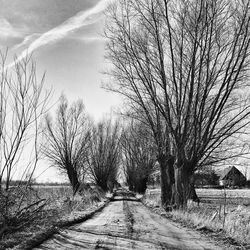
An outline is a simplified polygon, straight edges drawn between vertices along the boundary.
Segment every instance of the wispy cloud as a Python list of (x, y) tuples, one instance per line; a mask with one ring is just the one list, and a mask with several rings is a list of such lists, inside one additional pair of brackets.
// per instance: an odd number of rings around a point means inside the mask
[(25, 37), (21, 43), (19, 43), (13, 47), (12, 48), (13, 51), (15, 51), (22, 48), (26, 47), (41, 36), (42, 35), (38, 33), (34, 33), (34, 34), (29, 35)]
[(85, 36), (77, 38), (79, 40), (83, 42), (89, 43), (96, 42), (104, 42), (108, 40), (104, 37), (100, 36)]
[(11, 24), (4, 18), (0, 18), (0, 36), (7, 37), (5, 38), (10, 37), (18, 37), (20, 36), (19, 32), (15, 30)]
[[(27, 49), (25, 49), (17, 59), (16, 61), (9, 64), (8, 67), (12, 67), (15, 63), (21, 60), (27, 56), (29, 54), (41, 47), (55, 42), (63, 38), (69, 34), (70, 33), (84, 26), (94, 23), (98, 20), (100, 13), (102, 13), (107, 7), (111, 1), (112, 0), (101, 0), (93, 7), (85, 11), (80, 12), (76, 15), (70, 18), (60, 25), (44, 33), (28, 45)], [(25, 40), (28, 42), (30, 39)], [(22, 46), (24, 45), (22, 42)]]

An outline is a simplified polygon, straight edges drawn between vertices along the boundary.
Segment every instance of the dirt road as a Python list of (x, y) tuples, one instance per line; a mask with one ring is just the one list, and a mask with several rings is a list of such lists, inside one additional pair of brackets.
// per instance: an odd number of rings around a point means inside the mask
[(36, 249), (140, 249), (144, 250), (149, 249), (190, 249), (194, 250), (199, 249), (222, 249), (206, 240), (199, 234), (190, 230), (185, 229), (162, 217), (152, 212), (141, 203), (132, 197), (130, 198), (122, 196), (117, 196), (114, 201), (110, 202), (108, 206), (103, 209), (102, 212), (98, 213), (92, 218), (83, 223), (75, 225), (67, 229), (62, 230), (60, 234), (56, 234), (53, 238), (45, 242)]

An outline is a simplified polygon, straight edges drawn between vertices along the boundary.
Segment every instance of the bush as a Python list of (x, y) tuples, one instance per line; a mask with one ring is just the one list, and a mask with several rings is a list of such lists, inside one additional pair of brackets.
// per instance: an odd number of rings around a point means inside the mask
[(219, 181), (219, 177), (215, 172), (214, 170), (210, 169), (204, 169), (206, 170), (202, 170), (195, 173), (194, 176), (195, 186), (203, 186), (205, 185), (214, 186), (218, 185)]

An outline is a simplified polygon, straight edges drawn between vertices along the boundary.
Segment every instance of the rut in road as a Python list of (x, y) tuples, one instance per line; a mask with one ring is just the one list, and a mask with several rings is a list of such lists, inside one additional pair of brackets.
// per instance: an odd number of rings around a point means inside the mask
[(127, 198), (124, 200), (120, 197), (109, 203), (102, 211), (98, 213), (91, 219), (63, 230), (58, 234), (56, 234), (51, 238), (35, 249), (125, 249), (173, 249), (190, 249), (194, 250), (203, 249), (222, 249), (213, 243), (206, 240), (199, 234), (190, 230), (182, 228), (170, 221), (152, 212), (141, 203), (137, 201)]

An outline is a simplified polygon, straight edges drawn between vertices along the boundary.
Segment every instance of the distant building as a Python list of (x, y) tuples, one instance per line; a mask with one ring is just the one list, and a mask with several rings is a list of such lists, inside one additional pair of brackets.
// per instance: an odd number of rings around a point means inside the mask
[(242, 187), (240, 186), (245, 186), (246, 182), (247, 181), (245, 176), (243, 175), (241, 171), (234, 166), (232, 166), (219, 170), (215, 170), (217, 175), (219, 176), (219, 185), (222, 186), (229, 186), (227, 187), (235, 186)]
[[(247, 182), (247, 180), (243, 173), (238, 169), (234, 166), (229, 166), (231, 167), (215, 168), (204, 168), (200, 170), (195, 172), (194, 177), (194, 183), (196, 187), (205, 187), (203, 186), (212, 187), (216, 187), (221, 186), (232, 187), (234, 186), (239, 187), (246, 186)], [(148, 184), (153, 185), (159, 185), (160, 183), (160, 173), (159, 166), (156, 166), (155, 170), (151, 173)]]

